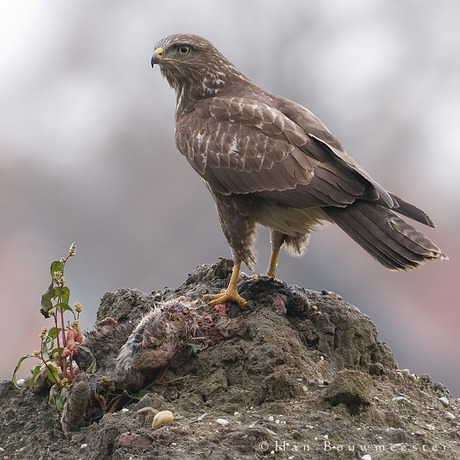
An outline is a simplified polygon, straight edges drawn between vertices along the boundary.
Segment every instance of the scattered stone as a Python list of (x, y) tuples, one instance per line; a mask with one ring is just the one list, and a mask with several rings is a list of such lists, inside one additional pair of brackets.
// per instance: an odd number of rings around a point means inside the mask
[(149, 437), (145, 435), (141, 435), (129, 432), (120, 434), (118, 441), (121, 447), (131, 448), (144, 449), (152, 447), (152, 441)]
[(153, 413), (155, 416), (159, 411), (149, 406), (145, 406), (147, 407), (143, 407), (137, 410), (137, 414), (140, 414)]
[(342, 296), (332, 291), (324, 290), (323, 291), (322, 289), (321, 294), (324, 295), (330, 296), (339, 300), (343, 300)]
[(166, 423), (171, 422), (175, 419), (171, 411), (167, 410), (165, 411), (161, 411), (156, 414), (153, 420), (152, 427), (156, 428), (162, 424)]
[(338, 372), (334, 380), (328, 386), (326, 390), (325, 399), (329, 401), (334, 406), (342, 403), (345, 404), (350, 414), (355, 414), (370, 404), (372, 400), (371, 393), (373, 387), (372, 380), (370, 376), (359, 371), (346, 369)]
[(224, 426), (229, 424), (230, 422), (227, 420), (222, 418), (218, 418), (217, 417), (216, 422), (219, 424)]
[(444, 406), (444, 407), (448, 407), (450, 403), (449, 402), (448, 398), (444, 396), (442, 397), (440, 397), (439, 400)]
[(208, 416), (208, 413), (206, 412), (204, 413), (197, 418), (197, 421), (201, 421), (205, 419), (204, 418)]

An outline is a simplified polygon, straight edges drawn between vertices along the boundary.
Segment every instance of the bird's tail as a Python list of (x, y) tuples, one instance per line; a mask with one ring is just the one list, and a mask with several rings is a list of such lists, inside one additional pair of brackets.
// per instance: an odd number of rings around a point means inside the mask
[[(330, 218), (356, 242), (383, 265), (392, 270), (407, 270), (418, 267), (428, 260), (442, 259), (449, 259), (442, 252), (439, 247), (424, 235), (399, 217), (394, 211), (385, 207), (364, 201), (358, 201), (344, 208), (331, 207), (323, 208)], [(423, 212), (395, 197), (402, 205), (401, 213), (416, 220), (422, 222), (421, 216), (427, 217)], [(427, 225), (435, 226), (428, 217)]]

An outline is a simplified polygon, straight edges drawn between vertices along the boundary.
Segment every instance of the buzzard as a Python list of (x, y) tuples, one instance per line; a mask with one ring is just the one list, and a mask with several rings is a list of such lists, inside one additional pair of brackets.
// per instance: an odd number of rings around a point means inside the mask
[(223, 232), (231, 248), (234, 261), (233, 272), (227, 289), (211, 297), (212, 305), (232, 301), (244, 308), (245, 300), (238, 294), (237, 285), (241, 264), (245, 263), (251, 270), (256, 261), (253, 247), (256, 223), (270, 228), (271, 255), (266, 275), (274, 277), (280, 250), (283, 245), (294, 255), (303, 253), (310, 234), (318, 225), (327, 222), (334, 222), (381, 264), (390, 270), (408, 270), (432, 259), (447, 259), (438, 246), (398, 216), (402, 215), (434, 228), (434, 222), (421, 210), (385, 189), (346, 153), (338, 141), (318, 118), (299, 104), (261, 89), (224, 57), (208, 40), (196, 35), (178, 34), (169, 36), (158, 42), (151, 60), (152, 67), (158, 63), (162, 74), (176, 93), (175, 136), (176, 146), (204, 181), (214, 200)]

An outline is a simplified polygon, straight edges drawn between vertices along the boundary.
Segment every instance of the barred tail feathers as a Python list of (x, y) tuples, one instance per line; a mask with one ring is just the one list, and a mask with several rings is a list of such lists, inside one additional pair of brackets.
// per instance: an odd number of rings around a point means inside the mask
[(385, 207), (367, 202), (358, 202), (344, 208), (328, 207), (323, 209), (333, 221), (374, 258), (387, 268), (393, 270), (407, 270), (418, 267), (428, 260), (443, 260), (448, 259), (432, 241), (402, 219), (393, 211)]

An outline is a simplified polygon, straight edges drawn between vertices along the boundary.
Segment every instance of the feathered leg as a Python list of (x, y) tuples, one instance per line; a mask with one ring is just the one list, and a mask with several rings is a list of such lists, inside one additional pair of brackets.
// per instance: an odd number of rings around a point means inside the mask
[(281, 248), (285, 240), (286, 235), (280, 232), (271, 229), (271, 254), (269, 264), (267, 269), (266, 276), (269, 276), (275, 278), (277, 264)]

